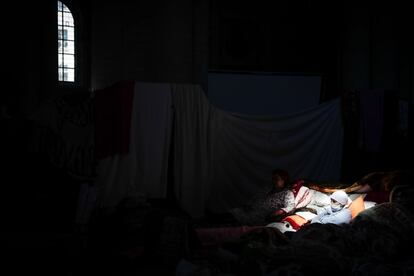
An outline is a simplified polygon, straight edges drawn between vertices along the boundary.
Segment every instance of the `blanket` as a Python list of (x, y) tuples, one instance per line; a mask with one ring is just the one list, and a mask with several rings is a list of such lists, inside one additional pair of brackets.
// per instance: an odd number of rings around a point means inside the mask
[(341, 275), (410, 275), (414, 270), (414, 255), (410, 247), (414, 240), (414, 225), (413, 214), (405, 207), (397, 203), (381, 203), (361, 212), (350, 224), (343, 225), (325, 224), (309, 224), (302, 227), (297, 232), (287, 232), (283, 234), (278, 229), (271, 227), (264, 227), (252, 230), (242, 235), (237, 242), (233, 241), (223, 245), (221, 249), (229, 253), (220, 255), (233, 257), (218, 261), (209, 260), (209, 268), (232, 275), (279, 275), (293, 272), (298, 275), (335, 273)]

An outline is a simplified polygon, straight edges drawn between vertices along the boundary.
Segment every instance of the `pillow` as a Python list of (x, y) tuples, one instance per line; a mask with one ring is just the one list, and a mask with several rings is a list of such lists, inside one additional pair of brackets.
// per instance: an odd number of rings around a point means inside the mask
[(288, 222), (292, 226), (294, 230), (298, 230), (301, 226), (307, 222), (307, 220), (301, 216), (295, 214), (286, 217), (281, 221), (284, 222)]
[(365, 209), (368, 209), (376, 205), (377, 204), (376, 202), (364, 200), (364, 203)]
[(360, 196), (358, 197), (352, 201), (348, 208), (351, 212), (352, 219), (358, 215), (361, 211), (365, 210), (365, 206), (363, 196)]
[(266, 225), (266, 227), (272, 227), (278, 229), (281, 233), (290, 232), (296, 232), (296, 231), (289, 222), (285, 221), (281, 222), (274, 222)]

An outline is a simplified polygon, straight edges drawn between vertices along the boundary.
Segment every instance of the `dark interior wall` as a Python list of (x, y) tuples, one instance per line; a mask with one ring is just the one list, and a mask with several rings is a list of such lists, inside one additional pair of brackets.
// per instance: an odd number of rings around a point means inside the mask
[[(2, 107), (6, 106), (12, 119), (2, 117), (2, 139), (1, 157), (8, 185), (7, 195), (16, 195), (27, 188), (30, 192), (22, 198), (28, 200), (19, 213), (25, 217), (44, 212), (50, 205), (50, 187), (57, 189), (64, 187), (55, 184), (73, 181), (62, 178), (66, 172), (51, 171), (53, 167), (39, 161), (38, 157), (29, 156), (26, 150), (28, 129), (25, 121), (17, 119), (28, 117), (46, 99), (68, 93), (87, 92), (91, 89), (98, 89), (119, 80), (126, 79), (159, 82), (205, 83), (207, 70), (232, 70), (321, 73), (325, 76), (326, 98), (337, 96), (342, 89), (394, 89), (399, 97), (414, 103), (413, 81), (414, 77), (413, 64), (412, 18), (411, 9), (400, 0), (382, 4), (377, 1), (374, 5), (361, 4), (357, 1), (325, 1), (307, 0), (289, 1), (257, 1), (246, 4), (242, 1), (196, 0), (180, 0), (176, 1), (158, 0), (151, 1), (103, 0), (68, 0), (64, 1), (74, 13), (77, 32), (78, 75), (80, 82), (75, 85), (62, 85), (57, 82), (57, 24), (55, 0), (33, 1), (8, 1), (2, 3), (2, 11), (10, 16), (1, 16), (3, 52), (1, 74), (8, 87), (0, 93)], [(401, 160), (408, 155), (404, 145), (390, 157), (390, 164), (396, 159)], [(360, 160), (359, 165), (375, 169), (376, 163), (371, 167), (362, 164), (367, 160), (358, 155), (348, 158), (354, 167), (354, 160)], [(53, 204), (63, 203), (67, 190), (63, 189), (55, 192), (63, 196), (53, 200)], [(10, 197), (1, 204), (2, 211), (13, 205), (14, 197)], [(67, 202), (76, 197), (76, 190)], [(368, 161), (376, 160), (378, 156), (372, 156)], [(37, 182), (41, 182), (44, 186), (33, 186)], [(398, 154), (405, 151), (404, 157)]]
[(2, 70), (4, 79), (14, 84), (12, 89), (2, 94), (2, 98), (16, 114), (27, 115), (45, 98), (70, 91), (95, 89), (122, 79), (136, 79), (146, 81), (204, 83), (207, 70), (238, 70), (284, 72), (324, 73), (329, 97), (334, 96), (342, 89), (354, 88), (358, 89), (375, 88), (396, 89), (400, 97), (413, 101), (413, 45), (411, 37), (411, 19), (408, 7), (399, 1), (383, 4), (377, 2), (372, 5), (343, 1), (334, 4), (327, 1), (311, 1), (307, 0), (278, 2), (257, 1), (254, 5), (235, 1), (201, 0), (157, 1), (83, 1), (69, 0), (64, 2), (75, 11), (76, 26), (82, 30), (77, 37), (78, 45), (84, 45), (76, 52), (82, 56), (79, 61), (81, 84), (74, 88), (57, 85), (56, 1), (49, 0), (39, 2), (25, 1), (22, 9), (20, 2), (10, 1), (4, 4), (4, 9), (20, 16), (2, 18), (6, 38)]
[(413, 90), (412, 89), (412, 76), (413, 78), (412, 65), (412, 42), (410, 36), (411, 28), (409, 27), (412, 23), (410, 17), (407, 13), (407, 7), (399, 2), (385, 3), (379, 2), (369, 5), (367, 3), (356, 5), (352, 2), (345, 2), (343, 7), (344, 21), (344, 30), (341, 36), (341, 41), (339, 51), (339, 64), (338, 69), (340, 88), (347, 89), (375, 89), (396, 90), (399, 98), (412, 101)]
[(42, 101), (48, 98), (79, 91), (89, 90), (90, 67), (89, 63), (89, 6), (88, 1), (81, 1), (69, 0), (64, 2), (71, 10), (75, 16), (76, 34), (76, 54), (78, 58), (76, 66), (78, 67), (77, 76), (77, 83), (73, 85), (63, 85), (57, 82), (58, 77), (57, 68), (58, 64), (57, 55), (57, 0), (48, 0), (44, 1), (6, 1), (3, 10), (19, 16), (2, 17), (2, 24), (4, 33), (2, 45), (4, 52), (2, 60), (2, 75), (12, 88), (2, 93), (2, 99), (6, 104), (10, 112), (17, 116), (27, 117), (35, 110)]
[(296, 1), (274, 2), (257, 1), (255, 5), (245, 4), (235, 1), (225, 1), (211, 0), (209, 64), (209, 68), (215, 70), (232, 70), (319, 73), (325, 76), (325, 85), (324, 98), (337, 97), (343, 89), (381, 89), (396, 90), (400, 98), (412, 100), (413, 96), (412, 83), (412, 43), (409, 37), (411, 20), (407, 12), (408, 8), (397, 1), (390, 3), (362, 3), (355, 1), (342, 1), (333, 3), (328, 1)]
[(335, 90), (337, 86), (337, 79), (336, 70), (338, 58), (337, 50), (342, 31), (342, 13), (339, 5), (327, 2), (323, 5), (318, 1), (258, 1), (253, 5), (236, 1), (224, 1), (212, 0), (210, 53), (210, 69), (217, 70), (236, 70), (278, 72), (310, 73), (322, 74), (329, 89)]
[[(413, 61), (412, 57), (411, 24), (412, 19), (408, 14), (408, 8), (399, 1), (387, 3), (353, 3), (356, 1), (350, 1), (343, 4), (344, 26), (340, 41), (338, 69), (338, 86), (341, 91), (354, 89), (360, 91), (371, 89), (387, 91), (384, 105), (383, 130), (381, 138), (381, 148), (373, 152), (360, 145), (359, 120), (351, 124), (346, 124), (342, 173), (345, 179), (350, 180), (376, 170), (391, 170), (400, 168), (409, 168), (411, 165), (405, 161), (411, 156), (412, 146), (409, 142), (411, 136), (402, 135), (398, 130), (398, 98), (413, 103), (412, 76), (413, 78), (412, 65)], [(353, 114), (347, 114), (348, 120)]]
[(123, 79), (159, 82), (181, 82), (205, 84), (207, 70), (232, 70), (321, 73), (325, 76), (326, 98), (337, 96), (342, 89), (394, 89), (399, 97), (413, 102), (413, 48), (410, 9), (398, 1), (385, 4), (361, 4), (356, 1), (342, 1), (338, 3), (312, 0), (284, 1), (260, 1), (248, 4), (239, 1), (197, 0), (166, 1), (68, 0), (64, 1), (74, 13), (77, 32), (77, 48), (80, 82), (75, 86), (62, 86), (57, 81), (57, 45), (56, 0), (37, 1), (25, 1), (23, 6), (20, 2), (10, 1), (4, 4), (4, 9), (20, 16), (1, 18), (4, 31), (2, 75), (13, 87), (1, 93), (1, 101), (6, 103), (11, 113), (22, 117), (29, 116), (44, 99), (62, 94), (97, 89)]
[(58, 75), (57, 68), (58, 64), (57, 17), (57, 0), (46, 0), (44, 1), (7, 1), (2, 4), (3, 15), (1, 19), (2, 31), (2, 58), (1, 75), (4, 80), (3, 85), (8, 88), (2, 88), (0, 99), (1, 109), (0, 125), (1, 139), (0, 158), (3, 165), (1, 181), (4, 186), (4, 194), (8, 195), (1, 203), (1, 215), (5, 220), (5, 229), (41, 229), (65, 226), (71, 223), (74, 213), (78, 191), (78, 182), (64, 170), (52, 165), (46, 153), (34, 153), (33, 148), (33, 130), (36, 126), (30, 118), (47, 100), (67, 94), (87, 91), (89, 86), (88, 45), (88, 1), (64, 1), (75, 15), (75, 26), (77, 30), (75, 37), (77, 42), (75, 54), (79, 56), (78, 71), (79, 82), (73, 85), (63, 85), (58, 82)]
[(2, 44), (5, 49), (3, 53), (2, 64), (2, 75), (12, 88), (2, 92), (6, 104), (10, 112), (17, 116), (26, 116), (32, 112), (41, 99), (51, 94), (55, 89), (57, 74), (57, 58), (53, 47), (57, 44), (56, 38), (57, 28), (55, 24), (50, 24), (56, 22), (56, 1), (26, 2), (23, 9), (21, 3), (13, 1), (8, 1), (5, 5), (4, 11), (17, 15), (12, 17), (2, 18), (2, 25), (4, 30)]
[(144, 81), (205, 83), (207, 70), (219, 70), (318, 73), (324, 76), (324, 98), (337, 97), (343, 89), (383, 89), (396, 90), (401, 98), (412, 100), (412, 85), (413, 71), (412, 44), (408, 36), (411, 20), (406, 11), (407, 7), (397, 1), (385, 4), (377, 3), (371, 4), (354, 1), (311, 1), (307, 0), (291, 1), (258, 1), (253, 4), (237, 1), (201, 0), (203, 1), (183, 0), (173, 2), (164, 0), (148, 1), (92, 1), (92, 88), (97, 89), (121, 79), (135, 79)]
[(92, 26), (92, 89), (98, 89), (119, 80), (131, 79), (154, 82), (173, 82), (200, 83), (201, 73), (207, 65), (208, 46), (207, 42), (208, 36), (208, 1), (194, 1), (190, 0), (170, 1), (165, 0), (145, 1), (122, 1), (108, 0), (106, 1), (93, 1)]

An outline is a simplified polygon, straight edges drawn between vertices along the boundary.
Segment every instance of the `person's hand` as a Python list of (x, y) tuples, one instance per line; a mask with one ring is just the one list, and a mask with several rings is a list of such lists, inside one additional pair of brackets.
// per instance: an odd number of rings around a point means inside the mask
[(285, 214), (285, 211), (281, 209), (274, 211), (273, 214), (275, 216), (280, 216)]

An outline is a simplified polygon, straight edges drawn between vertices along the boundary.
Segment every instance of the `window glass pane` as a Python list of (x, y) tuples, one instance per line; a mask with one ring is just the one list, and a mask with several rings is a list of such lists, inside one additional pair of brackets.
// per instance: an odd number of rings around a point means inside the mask
[(75, 81), (75, 43), (74, 24), (74, 20), (72, 14), (65, 4), (61, 1), (57, 1), (58, 7), (57, 17), (58, 33), (58, 81), (73, 82)]
[(63, 56), (64, 55), (60, 54), (58, 56), (58, 67), (63, 67)]
[(67, 41), (63, 40), (63, 49), (65, 54), (74, 54), (74, 42), (72, 41)]
[(63, 3), (60, 1), (58, 1), (58, 11), (63, 11)]
[(64, 39), (71, 40), (75, 40), (74, 32), (74, 28), (72, 27), (67, 27), (65, 28), (66, 32), (66, 38)]
[(58, 77), (59, 81), (63, 81), (64, 80), (63, 77), (63, 68), (58, 68)]
[(70, 14), (70, 11), (65, 4), (62, 3), (64, 13), (65, 12), (69, 12)]
[(63, 25), (66, 26), (74, 26), (73, 18), (71, 14), (72, 13), (63, 13)]
[(63, 40), (58, 40), (58, 51), (59, 55), (61, 53), (63, 53), (63, 44), (64, 46)]
[(74, 82), (75, 81), (74, 74), (74, 69), (65, 69), (66, 73), (66, 81)]
[(63, 39), (63, 28), (60, 26), (58, 26), (58, 39)]
[(67, 69), (64, 69), (64, 67), (62, 73), (63, 71), (63, 81), (67, 81), (68, 79), (68, 74)]
[(63, 17), (61, 12), (58, 12), (58, 17), (57, 21), (58, 19), (57, 23), (58, 21), (58, 26), (61, 26), (63, 23), (62, 19)]
[(63, 55), (63, 63), (64, 67), (73, 68), (74, 68), (74, 55)]
[(68, 34), (68, 30), (65, 28), (64, 27), (62, 31), (63, 39), (66, 40), (67, 40)]

